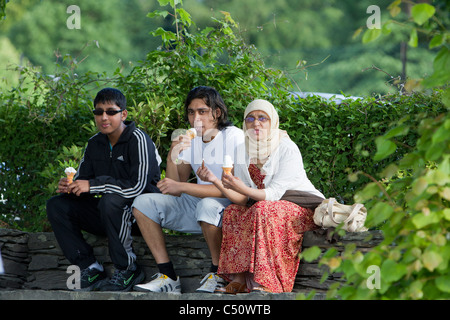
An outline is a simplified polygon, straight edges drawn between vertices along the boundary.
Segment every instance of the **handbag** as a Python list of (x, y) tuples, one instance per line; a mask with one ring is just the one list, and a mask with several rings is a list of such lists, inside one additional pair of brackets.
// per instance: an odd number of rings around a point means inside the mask
[(307, 192), (295, 190), (287, 190), (284, 194), (280, 200), (285, 200), (296, 204), (304, 208), (306, 208), (314, 210), (317, 206), (321, 204), (324, 199), (321, 197), (311, 194)]
[(315, 210), (313, 218), (315, 224), (323, 228), (336, 227), (343, 223), (342, 229), (349, 232), (362, 232), (368, 230), (364, 225), (367, 215), (367, 211), (363, 204), (358, 203), (351, 205), (346, 205), (338, 203), (335, 198), (330, 198), (322, 201), (322, 202)]
[[(286, 190), (284, 195), (279, 199), (291, 202), (305, 208), (313, 210), (324, 200), (323, 197), (320, 197), (307, 192), (295, 190)], [(257, 201), (253, 199), (249, 198), (246, 205), (248, 207), (250, 207), (256, 203)]]

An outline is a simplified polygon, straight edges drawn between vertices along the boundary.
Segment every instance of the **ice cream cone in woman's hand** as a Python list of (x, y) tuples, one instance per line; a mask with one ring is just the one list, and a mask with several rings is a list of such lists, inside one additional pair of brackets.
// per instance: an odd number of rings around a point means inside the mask
[(228, 155), (225, 155), (222, 170), (223, 168), (224, 174), (231, 174), (232, 168), (233, 170), (233, 162), (232, 158)]

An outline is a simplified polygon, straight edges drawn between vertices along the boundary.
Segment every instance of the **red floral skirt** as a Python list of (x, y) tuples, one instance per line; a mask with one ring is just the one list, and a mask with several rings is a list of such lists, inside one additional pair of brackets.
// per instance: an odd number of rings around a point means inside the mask
[(218, 273), (225, 277), (228, 281), (232, 280), (232, 274), (248, 272), (250, 277), (247, 282), (247, 287), (250, 291), (257, 284), (262, 285), (273, 292), (292, 292), (299, 264), (299, 258), (304, 232), (317, 228), (313, 220), (313, 213), (312, 209), (306, 209), (287, 201), (281, 200), (279, 201), (260, 201), (250, 207), (242, 206), (233, 204), (227, 207), (224, 212), (222, 229), (223, 235)]

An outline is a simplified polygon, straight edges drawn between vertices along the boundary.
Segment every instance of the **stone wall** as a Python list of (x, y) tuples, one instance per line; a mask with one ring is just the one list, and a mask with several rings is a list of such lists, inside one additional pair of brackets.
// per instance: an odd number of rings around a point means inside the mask
[[(55, 290), (67, 290), (66, 282), (68, 277), (67, 268), (70, 264), (62, 254), (52, 232), (29, 233), (8, 229), (0, 229), (0, 249), (2, 254), (5, 271), (5, 275), (0, 275), (0, 289), (32, 289)], [(169, 254), (177, 272), (181, 279), (183, 292), (194, 292), (203, 276), (208, 273), (211, 262), (208, 249), (204, 238), (200, 235), (191, 235), (187, 236), (166, 236), (166, 242)], [(382, 239), (381, 233), (377, 231), (360, 233), (347, 233), (338, 243), (332, 244), (327, 241), (324, 236), (311, 232), (304, 233), (303, 249), (317, 244), (324, 252), (331, 247), (335, 247), (339, 252), (343, 250), (345, 244), (351, 242), (356, 244), (359, 250), (366, 251), (378, 244)], [(313, 289), (319, 292), (327, 289), (332, 282), (339, 281), (339, 275), (330, 275), (324, 283), (320, 283), (322, 272), (316, 263), (305, 263), (301, 261), (295, 284), (294, 291), (309, 291)], [(137, 261), (144, 269), (147, 281), (157, 271), (156, 263), (142, 237), (135, 235), (133, 244), (137, 257)], [(103, 264), (110, 273), (113, 267), (108, 253), (107, 238), (86, 234), (87, 242), (93, 246), (95, 255)]]

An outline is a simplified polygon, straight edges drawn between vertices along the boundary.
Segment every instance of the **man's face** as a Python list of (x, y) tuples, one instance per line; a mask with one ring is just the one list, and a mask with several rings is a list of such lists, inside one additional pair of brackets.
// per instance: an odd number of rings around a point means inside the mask
[[(95, 120), (97, 127), (100, 132), (109, 136), (118, 136), (122, 133), (123, 129), (122, 125), (125, 120), (127, 116), (127, 110), (125, 109), (113, 115), (108, 115), (105, 111), (100, 115), (94, 115)], [(118, 111), (121, 109), (117, 105), (105, 102), (107, 103), (98, 103), (95, 108), (96, 110), (111, 111)]]
[(195, 128), (198, 135), (204, 136), (212, 133), (210, 131), (217, 131), (217, 119), (220, 115), (220, 110), (216, 109), (215, 113), (215, 117), (213, 117), (213, 110), (208, 106), (205, 103), (202, 99), (196, 98), (198, 99), (193, 99), (187, 109), (188, 115), (188, 119), (190, 123), (191, 127)]

